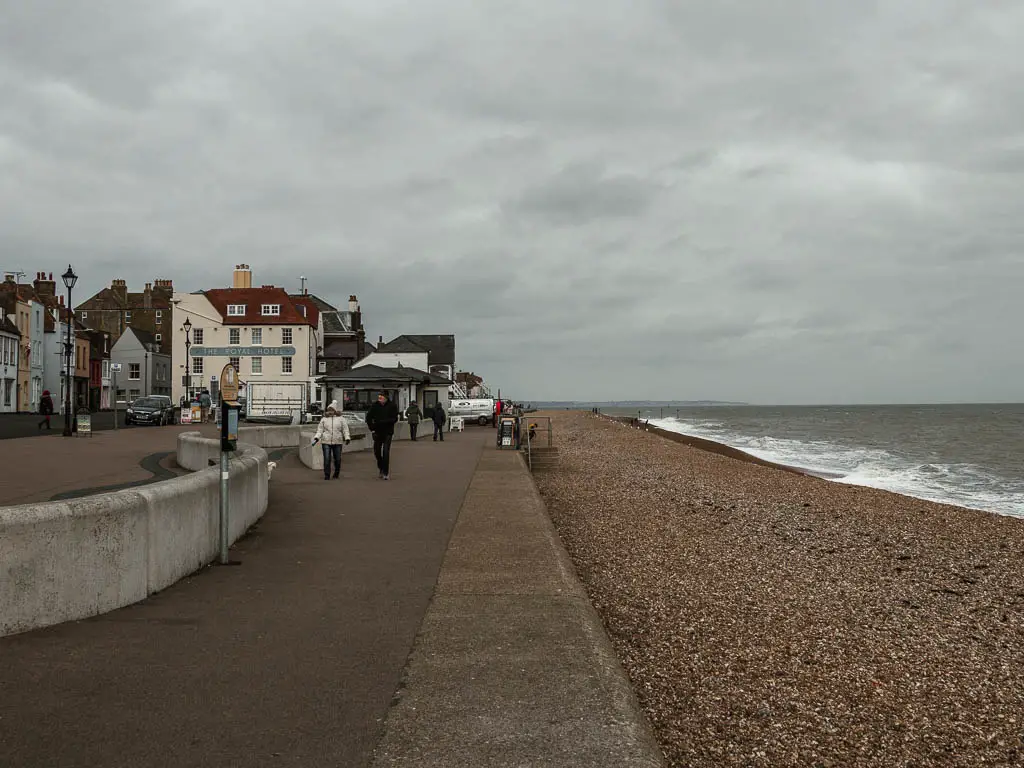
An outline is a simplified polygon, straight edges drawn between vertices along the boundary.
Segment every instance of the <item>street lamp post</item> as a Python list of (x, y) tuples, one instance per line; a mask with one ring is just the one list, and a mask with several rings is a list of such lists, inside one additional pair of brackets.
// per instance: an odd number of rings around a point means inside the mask
[(67, 271), (62, 275), (62, 279), (67, 289), (68, 294), (67, 315), (67, 340), (65, 348), (66, 360), (65, 401), (65, 414), (63, 436), (72, 436), (71, 413), (71, 389), (73, 382), (72, 360), (73, 342), (73, 331), (72, 290), (78, 278), (69, 263)]
[(186, 400), (189, 404), (191, 401), (191, 372), (190, 349), (191, 346), (190, 333), (192, 326), (190, 320), (187, 316), (182, 327), (185, 333), (186, 365), (186, 377), (185, 381), (186, 385), (185, 390)]

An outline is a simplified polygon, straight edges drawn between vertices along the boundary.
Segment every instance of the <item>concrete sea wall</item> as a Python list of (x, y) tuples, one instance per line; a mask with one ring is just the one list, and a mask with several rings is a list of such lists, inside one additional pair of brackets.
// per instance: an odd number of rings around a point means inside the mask
[[(0, 636), (16, 633), (100, 614), (142, 600), (214, 560), (219, 547), (219, 467), (207, 467), (209, 458), (218, 456), (219, 444), (196, 433), (178, 435), (178, 451), (195, 473), (142, 487), (63, 501), (0, 508)], [(233, 543), (266, 512), (268, 500), (267, 454), (262, 448), (242, 443), (230, 464), (230, 538)]]

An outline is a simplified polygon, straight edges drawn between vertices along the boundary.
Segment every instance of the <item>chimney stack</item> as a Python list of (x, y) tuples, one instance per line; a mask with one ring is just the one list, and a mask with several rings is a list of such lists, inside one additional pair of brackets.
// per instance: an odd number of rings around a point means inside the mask
[(143, 295), (143, 307), (147, 309), (152, 309), (152, 296), (153, 290), (152, 283), (147, 282), (145, 285)]
[(111, 290), (118, 298), (122, 306), (127, 306), (127, 288), (126, 281), (122, 279), (113, 279), (111, 283)]
[(356, 295), (349, 295), (349, 312), (354, 313), (359, 311), (359, 307), (358, 302)]
[(49, 304), (48, 300), (52, 300), (56, 294), (56, 285), (51, 273), (48, 278), (46, 272), (39, 272), (33, 282), (33, 286), (36, 293), (43, 301), (44, 304)]
[(233, 275), (233, 288), (243, 288), (247, 289), (252, 287), (252, 274), (248, 264), (240, 264), (235, 267)]

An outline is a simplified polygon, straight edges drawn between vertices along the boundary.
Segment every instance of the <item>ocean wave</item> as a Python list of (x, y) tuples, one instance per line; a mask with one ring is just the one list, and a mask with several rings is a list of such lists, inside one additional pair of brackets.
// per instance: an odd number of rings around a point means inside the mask
[(720, 442), (764, 460), (797, 468), (831, 481), (886, 490), (922, 499), (1015, 516), (1024, 517), (1024, 486), (1013, 487), (1006, 480), (977, 465), (966, 463), (921, 462), (902, 455), (897, 450), (846, 445), (823, 439), (803, 440), (765, 435), (744, 434), (730, 429), (721, 423), (696, 422), (672, 417), (663, 419), (652, 419), (650, 423), (667, 430)]

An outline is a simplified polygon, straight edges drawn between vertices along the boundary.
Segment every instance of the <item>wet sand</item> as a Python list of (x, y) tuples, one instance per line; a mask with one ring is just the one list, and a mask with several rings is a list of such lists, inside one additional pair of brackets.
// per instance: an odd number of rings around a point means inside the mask
[(641, 431), (589, 413), (552, 412), (560, 469), (536, 477), (549, 511), (604, 622), (671, 765), (932, 766), (1024, 765), (1024, 520), (932, 503), (883, 491), (829, 482), (699, 438)]

